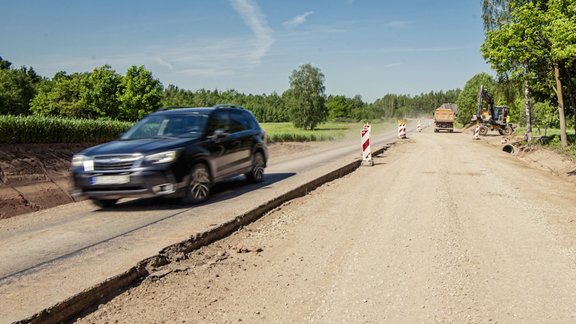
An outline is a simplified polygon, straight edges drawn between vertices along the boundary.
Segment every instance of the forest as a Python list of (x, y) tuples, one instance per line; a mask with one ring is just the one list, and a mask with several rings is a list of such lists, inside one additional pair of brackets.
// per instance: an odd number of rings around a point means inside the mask
[[(51, 77), (39, 76), (32, 67), (14, 68), (8, 60), (0, 59), (0, 115), (31, 115), (94, 119), (108, 119), (126, 121), (134, 121), (155, 110), (167, 107), (197, 107), (212, 106), (219, 103), (231, 103), (241, 105), (252, 111), (261, 122), (291, 122), (288, 106), (289, 90), (283, 93), (257, 94), (244, 94), (232, 89), (223, 90), (215, 89), (183, 89), (171, 84), (165, 86), (143, 66), (131, 66), (123, 76), (106, 64), (89, 72), (68, 74), (64, 72), (60, 72)], [(359, 94), (351, 98), (343, 95), (325, 95), (324, 105), (327, 111), (326, 119), (332, 121), (355, 121), (407, 117), (424, 115), (431, 116), (433, 110), (444, 102), (456, 102), (460, 90), (453, 90), (424, 93), (414, 96), (407, 95), (387, 94), (372, 103), (364, 102)]]

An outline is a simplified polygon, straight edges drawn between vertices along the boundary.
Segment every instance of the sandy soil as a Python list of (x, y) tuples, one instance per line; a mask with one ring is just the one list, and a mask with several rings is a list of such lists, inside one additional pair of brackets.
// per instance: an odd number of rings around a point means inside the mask
[(551, 153), (542, 153), (542, 158), (522, 151), (524, 161), (501, 151), (498, 144), (488, 139), (476, 141), (466, 134), (434, 134), (428, 129), (400, 142), (375, 160), (375, 167), (362, 167), (350, 175), (323, 186), (307, 196), (286, 204), (228, 238), (187, 255), (187, 259), (161, 267), (141, 284), (126, 291), (77, 321), (81, 323), (229, 323), (236, 322), (259, 323), (414, 323), (447, 322), (466, 323), (519, 322), (542, 323), (576, 323), (576, 200), (573, 164), (563, 163), (565, 170), (550, 172)]

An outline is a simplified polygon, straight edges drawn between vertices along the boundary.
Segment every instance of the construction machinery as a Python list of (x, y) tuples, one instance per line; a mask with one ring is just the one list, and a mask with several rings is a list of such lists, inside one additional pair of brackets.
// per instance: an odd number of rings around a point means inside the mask
[[(482, 84), (478, 96), (478, 106), (476, 115), (472, 116), (472, 122), (476, 122), (476, 124), (480, 126), (479, 130), (479, 134), (483, 136), (487, 135), (488, 132), (494, 130), (498, 131), (500, 135), (511, 135), (514, 131), (514, 125), (508, 122), (508, 109), (504, 106), (494, 106), (494, 100)], [(487, 108), (483, 109), (483, 102), (487, 102)]]

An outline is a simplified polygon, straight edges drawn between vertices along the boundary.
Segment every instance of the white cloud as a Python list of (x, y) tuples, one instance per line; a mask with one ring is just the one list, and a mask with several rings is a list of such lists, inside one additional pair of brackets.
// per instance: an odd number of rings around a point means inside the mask
[(159, 57), (156, 57), (156, 61), (159, 65), (167, 67), (169, 70), (173, 70), (173, 65), (170, 63), (166, 61)]
[(315, 13), (313, 12), (315, 11), (309, 11), (294, 17), (290, 20), (283, 23), (284, 26), (287, 27), (295, 26), (300, 25), (306, 22), (307, 17)]
[(266, 19), (255, 0), (231, 0), (233, 7), (240, 15), (246, 24), (256, 36), (256, 48), (252, 54), (255, 63), (259, 63), (263, 57), (267, 54), (275, 40), (274, 41), (273, 31), (267, 24)]

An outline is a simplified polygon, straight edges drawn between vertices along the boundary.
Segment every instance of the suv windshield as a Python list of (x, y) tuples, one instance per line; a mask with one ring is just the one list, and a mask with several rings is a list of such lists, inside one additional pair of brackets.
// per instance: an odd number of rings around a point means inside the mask
[(129, 140), (154, 137), (162, 136), (179, 137), (192, 137), (203, 131), (208, 116), (198, 113), (193, 114), (161, 114), (151, 115), (144, 118), (124, 134), (121, 137), (122, 140)]

